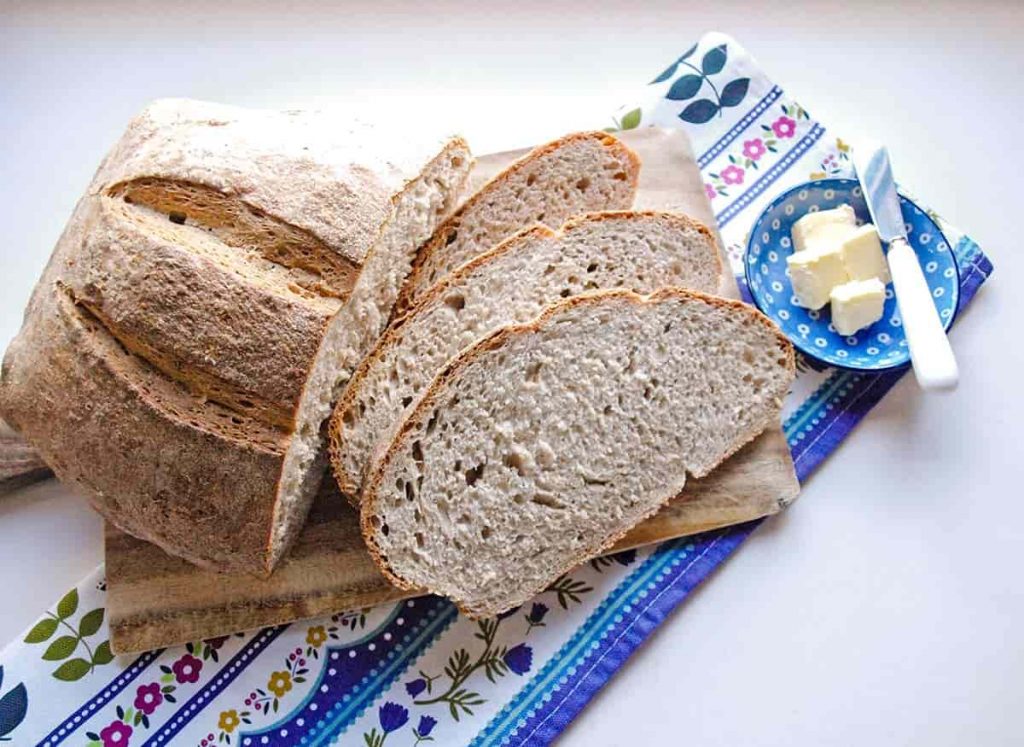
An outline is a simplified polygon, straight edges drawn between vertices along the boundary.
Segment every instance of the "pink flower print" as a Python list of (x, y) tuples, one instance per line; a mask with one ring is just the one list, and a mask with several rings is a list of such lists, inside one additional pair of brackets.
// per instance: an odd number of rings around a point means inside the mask
[(705, 183), (704, 186), (706, 195), (709, 200), (713, 200), (717, 195), (715, 188), (711, 184)]
[(115, 720), (99, 732), (104, 747), (124, 747), (129, 744), (129, 740), (133, 731), (132, 727), (119, 720)]
[(186, 654), (171, 666), (175, 676), (176, 680), (179, 684), (190, 683), (194, 683), (198, 681), (202, 667), (202, 662), (191, 654)]
[(739, 185), (743, 183), (744, 177), (744, 170), (738, 166), (733, 164), (723, 169), (720, 175), (721, 179), (728, 185)]
[(140, 686), (137, 690), (134, 705), (136, 709), (146, 715), (151, 715), (163, 701), (160, 683), (151, 683), (149, 684)]
[(766, 148), (763, 142), (759, 137), (752, 140), (744, 141), (743, 148), (743, 155), (752, 161), (758, 161), (766, 152)]
[(774, 133), (779, 139), (793, 137), (796, 127), (796, 122), (792, 119), (786, 116), (781, 116), (771, 126)]

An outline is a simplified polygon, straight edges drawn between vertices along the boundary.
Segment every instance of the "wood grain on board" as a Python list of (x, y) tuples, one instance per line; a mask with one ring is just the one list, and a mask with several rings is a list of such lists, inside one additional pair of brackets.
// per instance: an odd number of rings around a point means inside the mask
[[(155, 546), (121, 533), (108, 525), (106, 538), (107, 610), (113, 651), (130, 653), (382, 603), (411, 595), (393, 587), (382, 578), (362, 544), (355, 513), (329, 484), (320, 492), (311, 517), (290, 555), (268, 580), (209, 572), (168, 555)], [(705, 479), (693, 481), (658, 514), (635, 528), (614, 549), (620, 550), (750, 520), (774, 513), (796, 498), (798, 487), (788, 447), (780, 429), (775, 428), (761, 435)], [(636, 208), (682, 211), (714, 227), (714, 219), (688, 139), (679, 131), (647, 129), (623, 133), (622, 137), (643, 159)], [(478, 185), (523, 154), (525, 150), (481, 157), (474, 178)], [(730, 272), (720, 294), (738, 299), (740, 293)]]
[(36, 452), (5, 422), (0, 418), (0, 495), (28, 484), (51, 477), (52, 473)]

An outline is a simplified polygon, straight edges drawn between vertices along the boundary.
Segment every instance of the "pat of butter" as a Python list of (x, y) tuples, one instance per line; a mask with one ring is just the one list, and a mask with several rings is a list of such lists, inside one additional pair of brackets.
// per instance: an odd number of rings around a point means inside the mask
[(866, 224), (855, 229), (842, 244), (842, 257), (847, 272), (851, 280), (866, 280), (872, 278), (877, 278), (884, 284), (890, 281), (889, 271), (876, 228), (872, 225)]
[(794, 223), (792, 229), (793, 246), (796, 252), (807, 251), (821, 251), (841, 246), (843, 242), (856, 227), (855, 213), (850, 205), (841, 205), (834, 209), (811, 212), (803, 216)]
[(832, 323), (838, 333), (842, 335), (851, 335), (860, 330), (873, 324), (883, 317), (885, 298), (885, 286), (877, 277), (864, 280), (854, 280), (835, 287), (830, 296), (831, 303)]
[(842, 259), (841, 245), (837, 244), (829, 248), (798, 252), (786, 257), (793, 289), (799, 305), (814, 310), (820, 309), (829, 302), (830, 293), (834, 287), (847, 282), (848, 278)]

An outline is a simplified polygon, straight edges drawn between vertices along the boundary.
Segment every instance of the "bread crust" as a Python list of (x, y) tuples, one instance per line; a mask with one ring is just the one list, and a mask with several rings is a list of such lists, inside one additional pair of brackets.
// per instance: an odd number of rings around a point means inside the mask
[(585, 131), (568, 135), (534, 149), (488, 181), (437, 228), (432, 236), (419, 250), (405, 284), (394, 306), (392, 321), (396, 320), (410, 311), (416, 304), (417, 296), (425, 291), (420, 286), (425, 263), (447, 240), (450, 232), (460, 226), (464, 215), (486, 199), (494, 187), (506, 181), (519, 172), (530, 167), (533, 162), (548, 154), (559, 150), (575, 142), (594, 140), (611, 149), (631, 166), (627, 174), (629, 184), (634, 194), (637, 187), (641, 165), (639, 155), (611, 134), (599, 131)]
[[(446, 365), (419, 399), (405, 415), (392, 440), (373, 463), (364, 488), (360, 517), (360, 528), (369, 552), (387, 580), (401, 589), (412, 590), (420, 588), (403, 578), (391, 567), (376, 538), (376, 529), (372, 523), (377, 511), (378, 492), (388, 464), (405, 445), (411, 432), (421, 425), (447, 385), (463, 369), (475, 362), (482, 354), (501, 347), (513, 337), (538, 332), (551, 319), (574, 307), (600, 304), (616, 298), (636, 305), (653, 304), (669, 299), (694, 300), (718, 307), (740, 310), (774, 336), (779, 349), (785, 356), (785, 367), (790, 381), (795, 375), (795, 358), (792, 344), (775, 323), (752, 307), (740, 301), (673, 287), (666, 287), (647, 295), (619, 289), (591, 291), (551, 305), (533, 321), (523, 324), (507, 326), (497, 330), (463, 351)], [(576, 557), (566, 568), (571, 568), (609, 549), (632, 528), (626, 527), (601, 544)], [(731, 456), (761, 433), (769, 423), (765, 422), (740, 435), (719, 463)], [(676, 494), (667, 490), (664, 499), (640, 517), (641, 521), (653, 515)], [(462, 613), (474, 620), (483, 616), (466, 607), (457, 600), (453, 600)], [(424, 593), (441, 593), (436, 589), (427, 587)], [(691, 475), (696, 478), (705, 476), (710, 470)]]
[[(413, 147), (401, 143), (399, 156), (386, 158), (368, 141), (351, 143), (339, 122), (308, 113), (257, 112), (200, 102), (169, 100), (156, 102), (137, 117), (104, 161), (68, 223), (28, 304), (23, 327), (6, 352), (0, 384), (0, 412), (44, 458), (60, 479), (80, 490), (112, 524), (197, 564), (217, 570), (268, 575), (276, 558), (272, 552), (281, 471), (292, 435), (295, 413), (325, 327), (341, 303), (339, 298), (288, 286), (287, 269), (266, 258), (283, 255), (273, 243), (283, 236), (300, 250), (330, 251), (357, 269), (381, 234), (405, 189), (426, 169), (455, 153), (469, 153), (461, 137)], [(125, 187), (145, 178), (217, 191), (220, 208), (234, 205), (267, 229), (268, 252), (249, 251), (202, 225), (182, 225), (186, 219), (125, 198)]]
[[(352, 407), (364, 380), (400, 336), (405, 325), (438, 301), (454, 286), (476, 270), (502, 256), (516, 252), (520, 246), (542, 239), (557, 239), (585, 226), (611, 220), (655, 218), (676, 223), (683, 228), (696, 231), (704, 237), (712, 248), (716, 247), (714, 235), (706, 225), (684, 214), (650, 210), (637, 211), (620, 210), (589, 213), (571, 218), (557, 232), (541, 224), (523, 229), (509, 237), (490, 250), (478, 255), (444, 277), (417, 298), (412, 309), (391, 324), (357, 368), (337, 404), (329, 424), (329, 449), (332, 470), (339, 488), (353, 506), (358, 509), (361, 503), (358, 494), (360, 488), (356, 476), (350, 475), (344, 466), (341, 454), (344, 438), (344, 416)], [(722, 276), (722, 263), (720, 254), (716, 249), (709, 253), (709, 258), (715, 265), (717, 275)]]

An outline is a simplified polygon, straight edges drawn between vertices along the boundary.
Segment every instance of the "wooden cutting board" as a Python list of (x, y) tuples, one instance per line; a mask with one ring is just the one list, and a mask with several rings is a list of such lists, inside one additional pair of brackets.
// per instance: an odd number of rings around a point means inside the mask
[[(106, 536), (107, 611), (112, 649), (117, 653), (130, 653), (382, 603), (411, 595), (386, 583), (364, 548), (358, 529), (356, 514), (328, 483), (317, 499), (311, 517), (291, 554), (268, 580), (207, 572), (108, 526)], [(798, 487), (789, 451), (780, 429), (772, 429), (748, 445), (706, 479), (690, 481), (683, 493), (652, 518), (635, 528), (614, 549), (620, 550), (758, 518), (779, 511), (797, 496)], [(714, 227), (714, 219), (688, 139), (679, 131), (647, 129), (623, 133), (622, 138), (640, 154), (643, 163), (636, 207), (683, 211)], [(481, 157), (474, 178), (480, 184), (523, 154), (525, 150)], [(738, 298), (739, 292), (730, 272), (720, 294)]]

